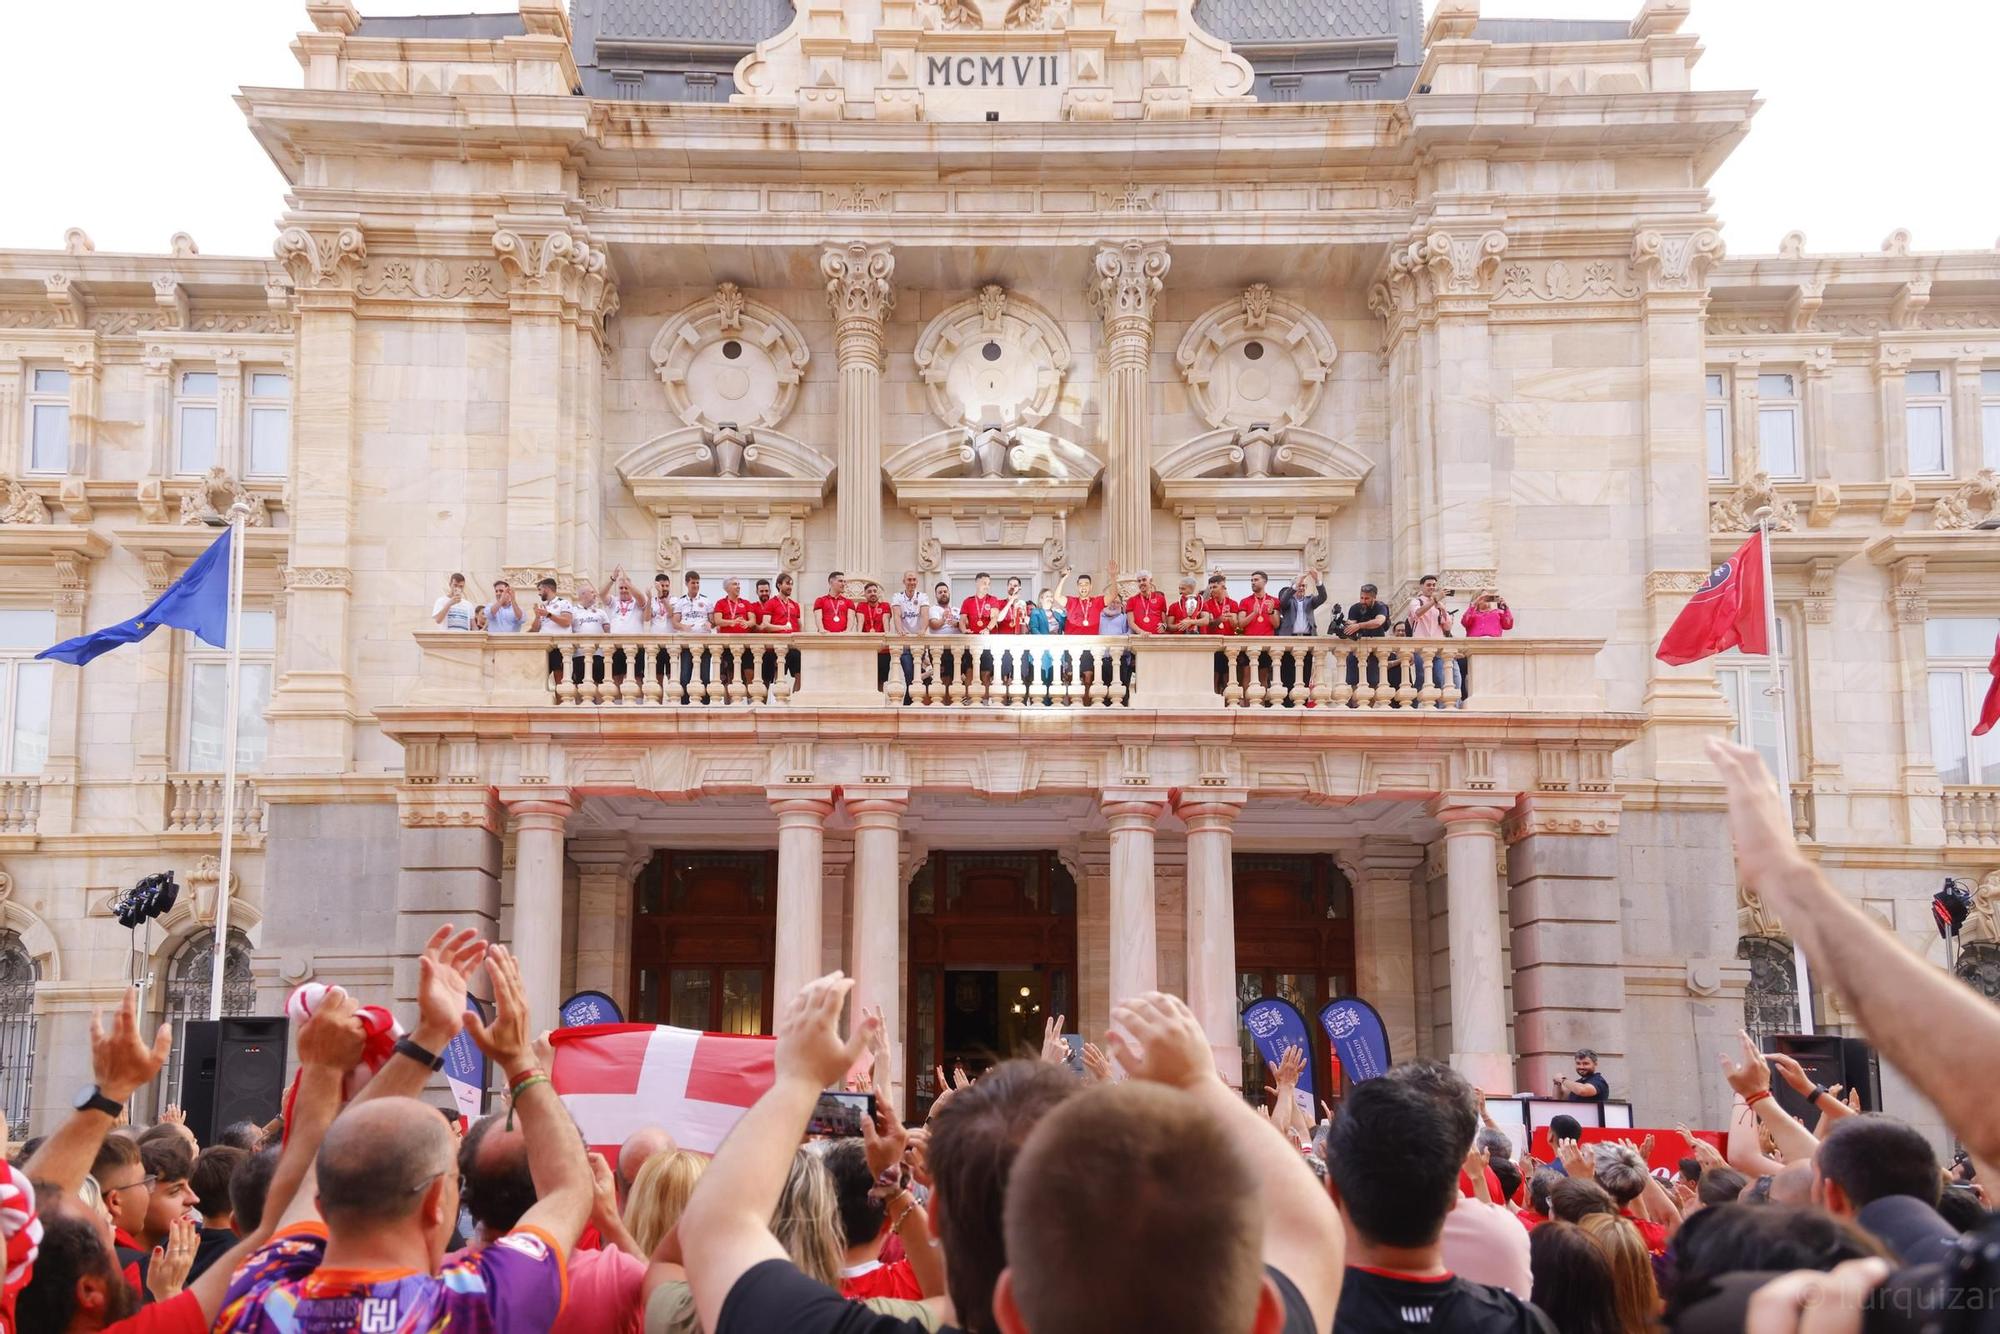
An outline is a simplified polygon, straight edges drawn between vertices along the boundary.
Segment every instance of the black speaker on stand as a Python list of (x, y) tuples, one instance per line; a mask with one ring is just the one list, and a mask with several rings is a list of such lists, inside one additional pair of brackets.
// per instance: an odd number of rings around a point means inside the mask
[[(1827, 1034), (1779, 1034), (1766, 1036), (1762, 1045), (1763, 1053), (1792, 1055), (1811, 1080), (1825, 1087), (1843, 1085), (1843, 1099), (1848, 1089), (1860, 1089), (1862, 1111), (1880, 1111), (1881, 1103), (1878, 1073), (1872, 1048), (1864, 1039)], [(1806, 1098), (1795, 1092), (1774, 1069), (1771, 1088), (1780, 1106), (1810, 1129), (1816, 1127), (1821, 1115), (1817, 1107), (1807, 1107)]]
[(181, 1103), (188, 1127), (204, 1145), (213, 1144), (221, 1128), (242, 1120), (261, 1125), (280, 1114), (287, 1062), (288, 1019), (281, 1017), (231, 1017), (216, 1021), (188, 1021), (182, 1047)]

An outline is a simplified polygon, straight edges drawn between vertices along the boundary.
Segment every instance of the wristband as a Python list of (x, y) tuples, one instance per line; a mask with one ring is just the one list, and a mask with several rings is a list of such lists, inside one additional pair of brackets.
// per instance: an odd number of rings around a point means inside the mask
[(405, 1036), (397, 1039), (392, 1048), (394, 1053), (402, 1055), (423, 1065), (433, 1071), (440, 1070), (444, 1063), (443, 1055), (432, 1052), (409, 1037)]
[(1815, 1083), (1808, 1095), (1809, 1104), (1816, 1104), (1821, 1097), (1830, 1096), (1830, 1092), (1825, 1086)]
[(914, 1199), (901, 1210), (891, 1224), (891, 1231), (899, 1233), (901, 1227), (910, 1215), (918, 1207)]
[(551, 1084), (549, 1077), (537, 1071), (510, 1086), (510, 1097), (517, 1101), (527, 1090), (538, 1084)]
[(1753, 1108), (1759, 1102), (1773, 1096), (1770, 1090), (1766, 1089), (1755, 1092), (1745, 1097), (1745, 1106)]
[(536, 1078), (548, 1083), (548, 1076), (538, 1068), (531, 1066), (520, 1074), (509, 1081), (509, 1089), (510, 1095), (517, 1096), (522, 1089), (529, 1086)]

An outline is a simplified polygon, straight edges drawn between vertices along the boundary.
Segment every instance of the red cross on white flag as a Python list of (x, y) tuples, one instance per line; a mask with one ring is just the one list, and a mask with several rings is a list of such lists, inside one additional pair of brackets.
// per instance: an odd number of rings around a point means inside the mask
[(626, 1137), (650, 1125), (666, 1128), (681, 1148), (712, 1154), (739, 1118), (774, 1082), (774, 1039), (709, 1033), (665, 1026), (617, 1024), (558, 1029), (550, 1036), (555, 1054), (550, 1078), (591, 1147), (613, 1157)]

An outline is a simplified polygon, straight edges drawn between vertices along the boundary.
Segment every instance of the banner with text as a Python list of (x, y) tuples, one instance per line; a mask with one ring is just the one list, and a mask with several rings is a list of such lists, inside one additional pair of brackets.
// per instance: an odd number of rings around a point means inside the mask
[(1287, 1048), (1298, 1047), (1306, 1058), (1295, 1092), (1296, 1103), (1306, 1112), (1309, 1122), (1313, 1117), (1315, 1102), (1312, 1077), (1310, 1032), (1300, 1011), (1287, 1000), (1267, 997), (1246, 1006), (1242, 1013), (1242, 1021), (1252, 1036), (1258, 1051), (1274, 1076)]
[(1357, 1083), (1380, 1076), (1389, 1069), (1390, 1059), (1385, 1027), (1380, 1016), (1371, 1004), (1357, 997), (1341, 996), (1329, 1001), (1320, 1011), (1320, 1023), (1328, 1035), (1334, 1052), (1350, 1080)]

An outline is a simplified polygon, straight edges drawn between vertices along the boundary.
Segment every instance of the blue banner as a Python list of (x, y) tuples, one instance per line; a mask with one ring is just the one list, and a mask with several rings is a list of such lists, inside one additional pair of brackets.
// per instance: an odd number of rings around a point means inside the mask
[(1357, 1083), (1380, 1076), (1389, 1068), (1390, 1058), (1385, 1028), (1379, 1015), (1371, 1004), (1357, 997), (1343, 996), (1329, 1001), (1321, 1010), (1319, 1019), (1331, 1042), (1332, 1048), (1350, 1080)]
[(1310, 1033), (1299, 1010), (1287, 1000), (1267, 997), (1248, 1005), (1242, 1012), (1242, 1019), (1273, 1078), (1287, 1047), (1299, 1047), (1305, 1058), (1295, 1093), (1299, 1106), (1305, 1110), (1309, 1121), (1314, 1119), (1315, 1101), (1313, 1086)]
[(559, 1006), (559, 1027), (580, 1027), (592, 1025), (624, 1023), (624, 1017), (613, 999), (601, 991), (587, 990), (572, 995)]
[[(469, 1122), (482, 1112), (487, 1082), (487, 1060), (467, 1029), (462, 1028), (447, 1044), (442, 1053), (443, 1063), (441, 1071), (447, 1079), (461, 1113)], [(486, 1017), (476, 1000), (468, 995), (466, 1005), (467, 1012)]]

